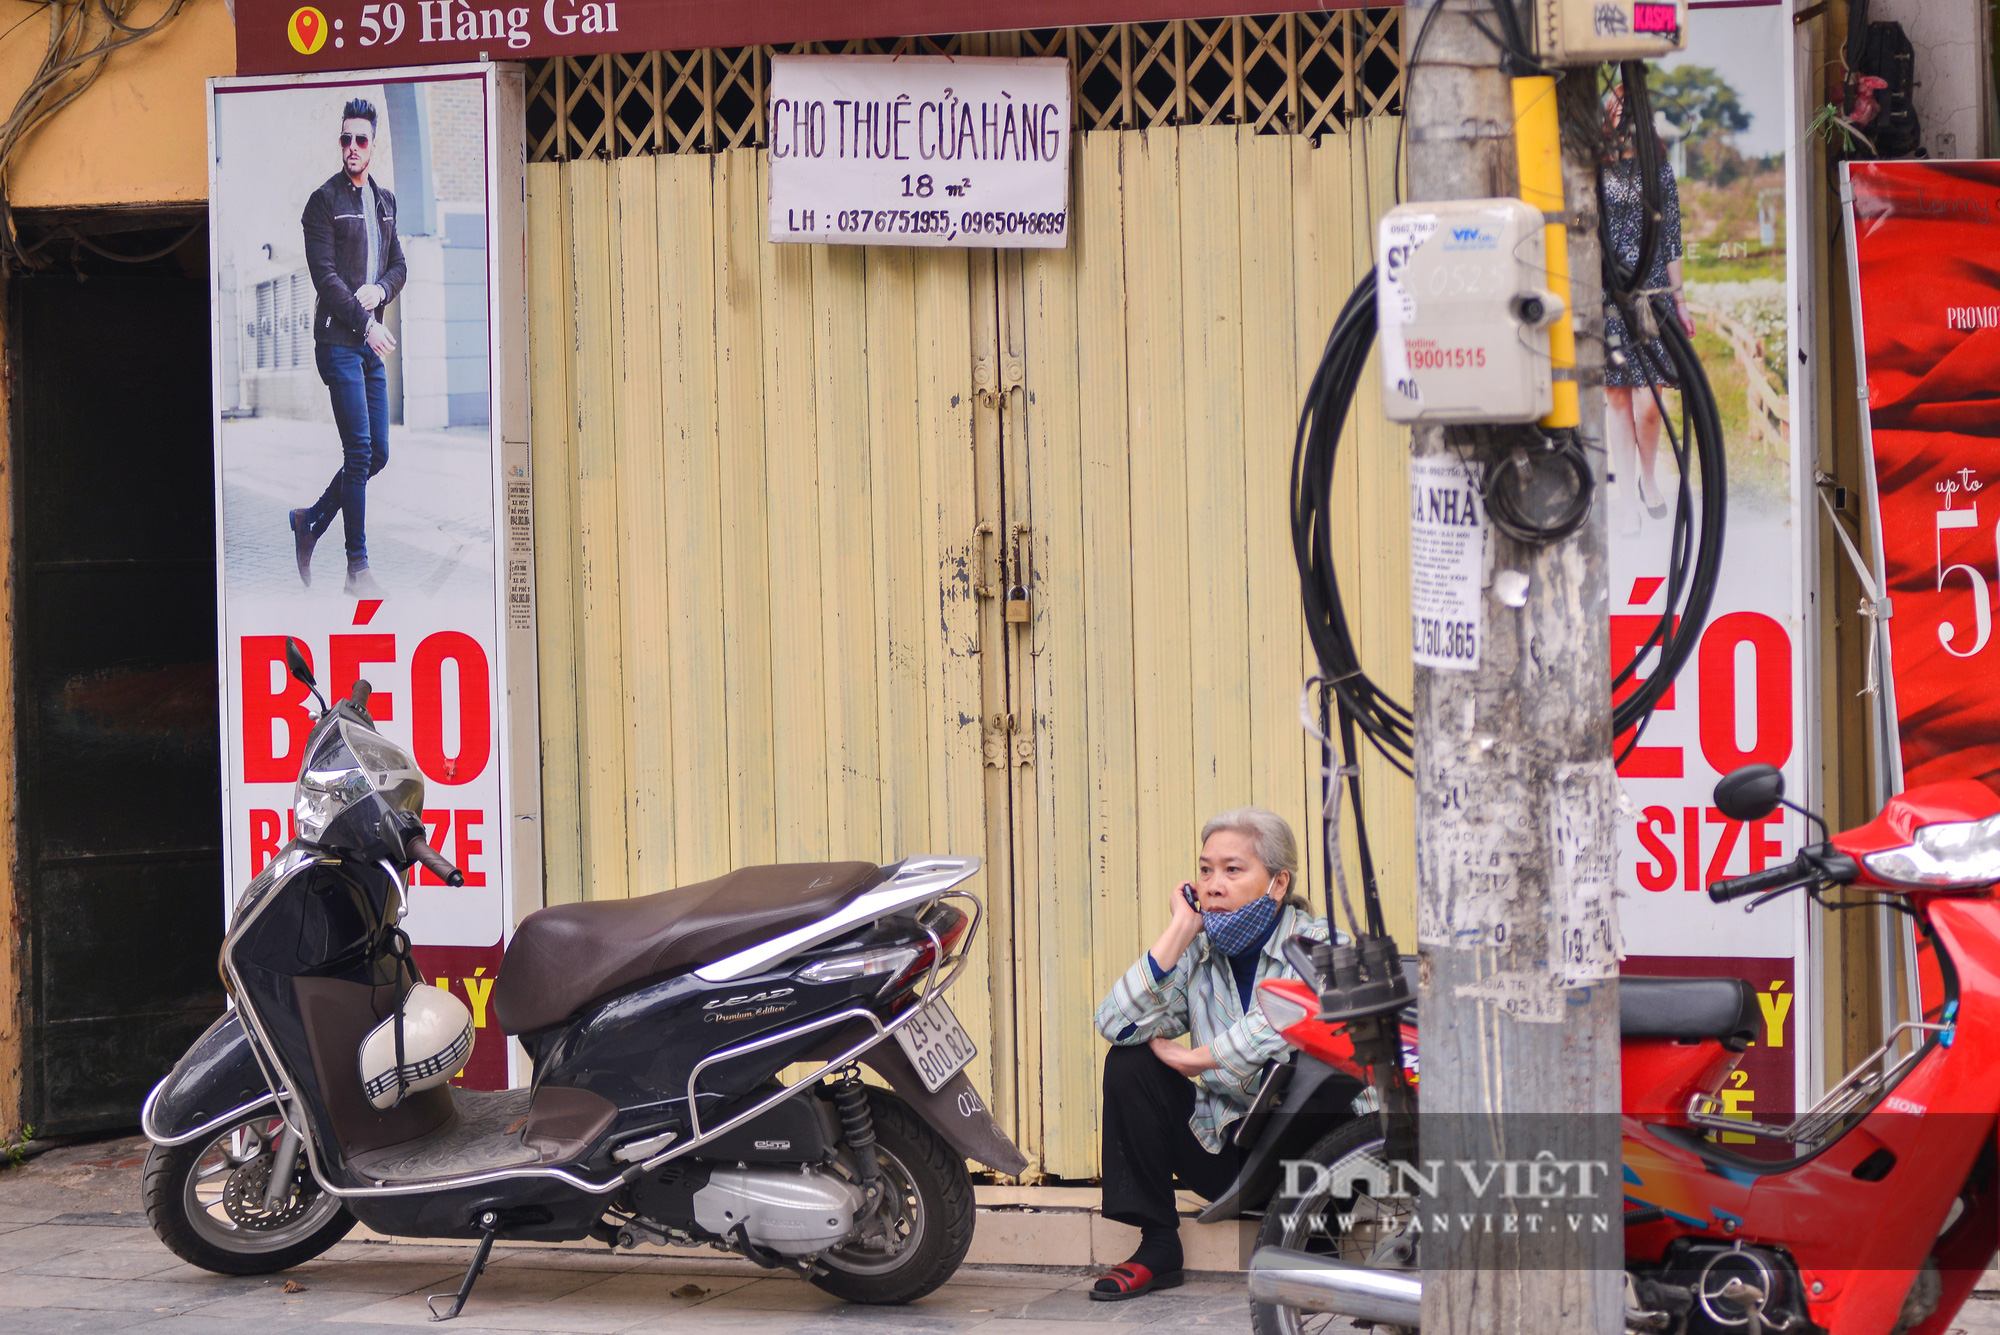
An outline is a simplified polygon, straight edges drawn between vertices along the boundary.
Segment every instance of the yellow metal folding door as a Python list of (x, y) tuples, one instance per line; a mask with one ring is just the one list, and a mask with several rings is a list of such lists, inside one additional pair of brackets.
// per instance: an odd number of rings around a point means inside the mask
[[(974, 1073), (1040, 1172), (1076, 1179), (1096, 1173), (1097, 1001), (1164, 924), (1171, 888), (1191, 872), (1198, 822), (1219, 809), (1258, 801), (1293, 821), (1317, 881), (1317, 751), (1299, 730), (1297, 700), (1310, 660), (1297, 610), (1286, 501), (1296, 411), (1334, 313), (1368, 263), (1373, 218), (1390, 203), (1396, 121), (1379, 116), (1316, 140), (1198, 126), (1078, 135), (1069, 248), (1018, 252), (774, 246), (765, 239), (763, 158), (750, 149), (530, 166), (531, 335), (548, 902), (653, 893), (750, 863), (956, 853), (986, 856), (987, 970), (970, 970), (951, 998), (983, 1051)], [(1406, 470), (1367, 381), (1338, 479), (1339, 557), (1370, 673), (1408, 698)], [(1413, 851), (1408, 787), (1372, 754), (1362, 764), (1392, 926), (1408, 939)]]
[[(1046, 1172), (1072, 1178), (1096, 1173), (1098, 1073), (1103, 1046), (1089, 1023), (1096, 1002), (1164, 927), (1174, 886), (1193, 874), (1199, 822), (1218, 811), (1257, 802), (1291, 821), (1318, 883), (1318, 751), (1299, 726), (1299, 692), (1310, 670), (1289, 533), (1288, 483), (1299, 403), (1337, 309), (1368, 265), (1373, 218), (1389, 205), (1397, 122), (1383, 116), (1316, 141), (1222, 126), (1081, 135), (1073, 189), (1074, 233), (1069, 250), (1012, 252), (1001, 263), (1002, 358), (1024, 366), (1004, 430), (1007, 528), (1023, 527), (1032, 619), (1009, 627), (1009, 710), (1029, 731), (1011, 750), (1020, 1129)], [(1370, 672), (1408, 699), (1406, 471), (1402, 439), (1385, 425), (1368, 379), (1338, 481), (1339, 555)], [(1363, 760), (1375, 849), (1393, 926), (1410, 941), (1414, 849), (1408, 783), (1372, 754)]]

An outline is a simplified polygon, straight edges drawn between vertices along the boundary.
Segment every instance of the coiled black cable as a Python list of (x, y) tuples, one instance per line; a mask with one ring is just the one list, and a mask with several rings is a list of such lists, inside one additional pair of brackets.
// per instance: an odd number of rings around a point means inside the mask
[[(1375, 274), (1372, 269), (1355, 288), (1336, 320), (1308, 390), (1296, 435), (1291, 484), (1291, 527), (1304, 616), (1324, 680), (1338, 699), (1343, 729), (1351, 722), (1398, 769), (1408, 775), (1414, 723), (1409, 708), (1386, 693), (1364, 670), (1350, 630), (1333, 558), (1332, 483), (1339, 441), (1376, 332)], [(1669, 549), (1666, 604), (1646, 639), (1613, 681), (1614, 693), (1633, 680), (1640, 662), (1656, 650), (1660, 658), (1650, 674), (1613, 707), (1613, 736), (1621, 736), (1643, 724), (1692, 654), (1708, 617), (1720, 564), (1726, 515), (1726, 458), (1718, 407), (1694, 346), (1664, 296), (1621, 295), (1610, 272), (1606, 279), (1632, 331), (1645, 332), (1637, 314), (1643, 305), (1657, 326), (1667, 365), (1661, 366), (1649, 338), (1613, 355), (1639, 357), (1655, 385), (1670, 375), (1681, 386), (1683, 425), (1678, 432), (1661, 412), (1681, 476)], [(1491, 485), (1496, 471), (1515, 467), (1511, 456), (1501, 456), (1487, 470), (1486, 504), (1497, 525), (1521, 541), (1548, 541), (1548, 521), (1525, 523), (1513, 517), (1505, 488)], [(1582, 510), (1572, 510), (1570, 532), (1586, 518), (1590, 491), (1579, 483)], [(1692, 478), (1699, 474), (1701, 497), (1697, 533)], [(1590, 468), (1572, 461), (1586, 479)]]
[[(1727, 510), (1726, 449), (1717, 402), (1690, 336), (1684, 331), (1669, 295), (1640, 287), (1658, 252), (1664, 201), (1659, 186), (1661, 160), (1644, 63), (1630, 60), (1620, 68), (1623, 110), (1603, 157), (1616, 158), (1629, 150), (1641, 185), (1642, 211), (1640, 244), (1634, 264), (1625, 265), (1612, 239), (1599, 170), (1599, 221), (1606, 297), (1619, 311), (1628, 338), (1627, 347), (1607, 349), (1607, 359), (1629, 358), (1638, 364), (1675, 457), (1679, 478), (1668, 557), (1666, 601), (1649, 634), (1613, 679), (1614, 695), (1633, 681), (1642, 662), (1657, 650), (1658, 660), (1650, 674), (1614, 706), (1614, 737), (1643, 725), (1694, 650), (1707, 621), (1720, 568)], [(1682, 422), (1677, 432), (1659, 389), (1664, 382), (1679, 385)], [(1697, 533), (1692, 478), (1700, 476), (1699, 528)], [(1626, 745), (1627, 755), (1638, 739), (1636, 732)]]
[(1290, 497), (1292, 536), (1307, 629), (1326, 683), (1338, 699), (1343, 727), (1351, 720), (1397, 769), (1409, 774), (1413, 720), (1409, 708), (1384, 693), (1364, 672), (1350, 632), (1333, 559), (1331, 502), (1333, 474), (1339, 440), (1376, 334), (1376, 280), (1373, 268), (1363, 278), (1339, 313), (1308, 391), (1296, 434)]
[[(1523, 545), (1546, 545), (1566, 538), (1582, 528), (1590, 514), (1595, 487), (1591, 464), (1573, 430), (1559, 430), (1549, 434), (1529, 433), (1515, 440), (1510, 448), (1489, 448), (1481, 489), (1486, 515), (1495, 527)], [(1551, 479), (1563, 494), (1551, 497)]]

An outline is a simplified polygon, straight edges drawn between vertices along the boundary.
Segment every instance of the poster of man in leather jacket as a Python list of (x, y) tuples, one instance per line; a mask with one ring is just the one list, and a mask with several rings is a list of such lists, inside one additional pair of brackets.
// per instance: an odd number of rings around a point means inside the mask
[(230, 583), (310, 601), (419, 600), (490, 585), (489, 395), (487, 357), (485, 112), (477, 80), (410, 81), (245, 90), (217, 101), (216, 245), (225, 523)]
[(401, 291), (409, 272), (396, 234), (396, 201), (393, 193), (373, 180), (369, 170), (379, 130), (377, 110), (371, 101), (357, 96), (342, 106), (339, 140), (342, 167), (308, 197), (301, 219), (308, 270), (315, 293), (313, 328), (315, 365), (329, 389), (342, 452), (342, 463), (318, 501), (287, 513), (301, 580), (311, 586), (313, 549), (338, 515), (344, 523), (347, 572), (344, 593), (359, 597), (382, 596), (368, 565), (365, 520), (367, 484), (388, 463), (388, 407), (384, 356), (396, 350), (396, 338), (378, 316)]

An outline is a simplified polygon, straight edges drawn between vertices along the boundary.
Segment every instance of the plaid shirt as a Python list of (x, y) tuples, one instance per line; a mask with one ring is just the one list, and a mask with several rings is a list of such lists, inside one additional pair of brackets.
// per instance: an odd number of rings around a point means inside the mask
[[(1198, 934), (1171, 972), (1159, 978), (1144, 955), (1115, 983), (1095, 1014), (1096, 1029), (1111, 1043), (1128, 1046), (1191, 1033), (1197, 1045), (1206, 1045), (1219, 1067), (1196, 1076), (1197, 1096), (1189, 1127), (1209, 1152), (1221, 1151), (1228, 1127), (1248, 1112), (1264, 1065), (1289, 1047), (1254, 1004), (1245, 1012), (1228, 956), (1211, 949), (1206, 934)], [(1285, 942), (1298, 934), (1319, 942), (1329, 939), (1326, 919), (1314, 917), (1301, 899), (1288, 897), (1272, 932), (1259, 953), (1255, 981), (1280, 976), (1299, 977), (1281, 953)]]

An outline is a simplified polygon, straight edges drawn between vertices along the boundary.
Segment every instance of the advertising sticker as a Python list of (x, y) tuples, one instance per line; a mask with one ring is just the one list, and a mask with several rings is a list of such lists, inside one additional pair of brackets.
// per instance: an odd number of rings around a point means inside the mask
[(297, 830), (291, 799), (314, 702), (285, 669), (286, 638), (298, 640), (324, 693), (342, 699), (364, 678), (374, 689), (366, 704), (382, 731), (408, 749), (425, 776), (428, 841), (466, 874), (462, 889), (412, 869), (405, 922), (422, 975), (467, 1002), (480, 1033), (460, 1083), (488, 1089), (509, 1084), (508, 1046), (488, 1021), (488, 1000), (515, 914), (515, 887), (539, 885), (536, 787), (509, 770), (520, 752), (534, 758), (532, 632), (525, 600), (508, 616), (507, 500), (527, 484), (523, 388), (516, 357), (521, 264), (519, 79), (485, 67), (212, 83), (210, 212), (227, 907)]
[(1477, 487), (1456, 455), (1422, 456), (1411, 460), (1411, 584), (1413, 661), (1421, 666), (1472, 671), (1478, 667), (1485, 551), (1483, 518)]
[[(1783, 6), (1691, 5), (1687, 50), (1647, 66), (1669, 216), (1654, 269), (1642, 286), (1672, 292), (1718, 402), (1726, 445), (1728, 503), (1725, 545), (1709, 621), (1694, 654), (1641, 733), (1614, 741), (1626, 806), (1619, 818), (1619, 892), (1627, 974), (1745, 977), (1758, 992), (1767, 1023), (1724, 1098), (1725, 1110), (1767, 1121), (1786, 1121), (1807, 1068), (1797, 1023), (1810, 1007), (1803, 895), (1744, 913), (1742, 904), (1714, 905), (1704, 893), (1709, 882), (1779, 864), (1793, 856), (1802, 836), (1801, 818), (1785, 813), (1748, 825), (1727, 819), (1712, 803), (1715, 780), (1738, 766), (1765, 761), (1784, 769), (1790, 794), (1808, 794), (1800, 639), (1805, 609), (1797, 517), (1814, 504), (1811, 482), (1791, 447), (1789, 314), (1793, 301), (1786, 239), (1791, 80), (1773, 72), (1773, 53), (1791, 50), (1790, 24)], [(1665, 607), (1676, 493), (1682, 482), (1668, 433), (1683, 433), (1678, 386), (1654, 381), (1630, 358), (1607, 371), (1612, 657), (1614, 672), (1637, 656)], [(1608, 170), (1604, 195), (1613, 240), (1636, 253), (1641, 192), (1630, 160)], [(1658, 656), (1649, 650), (1620, 696), (1636, 688)]]

